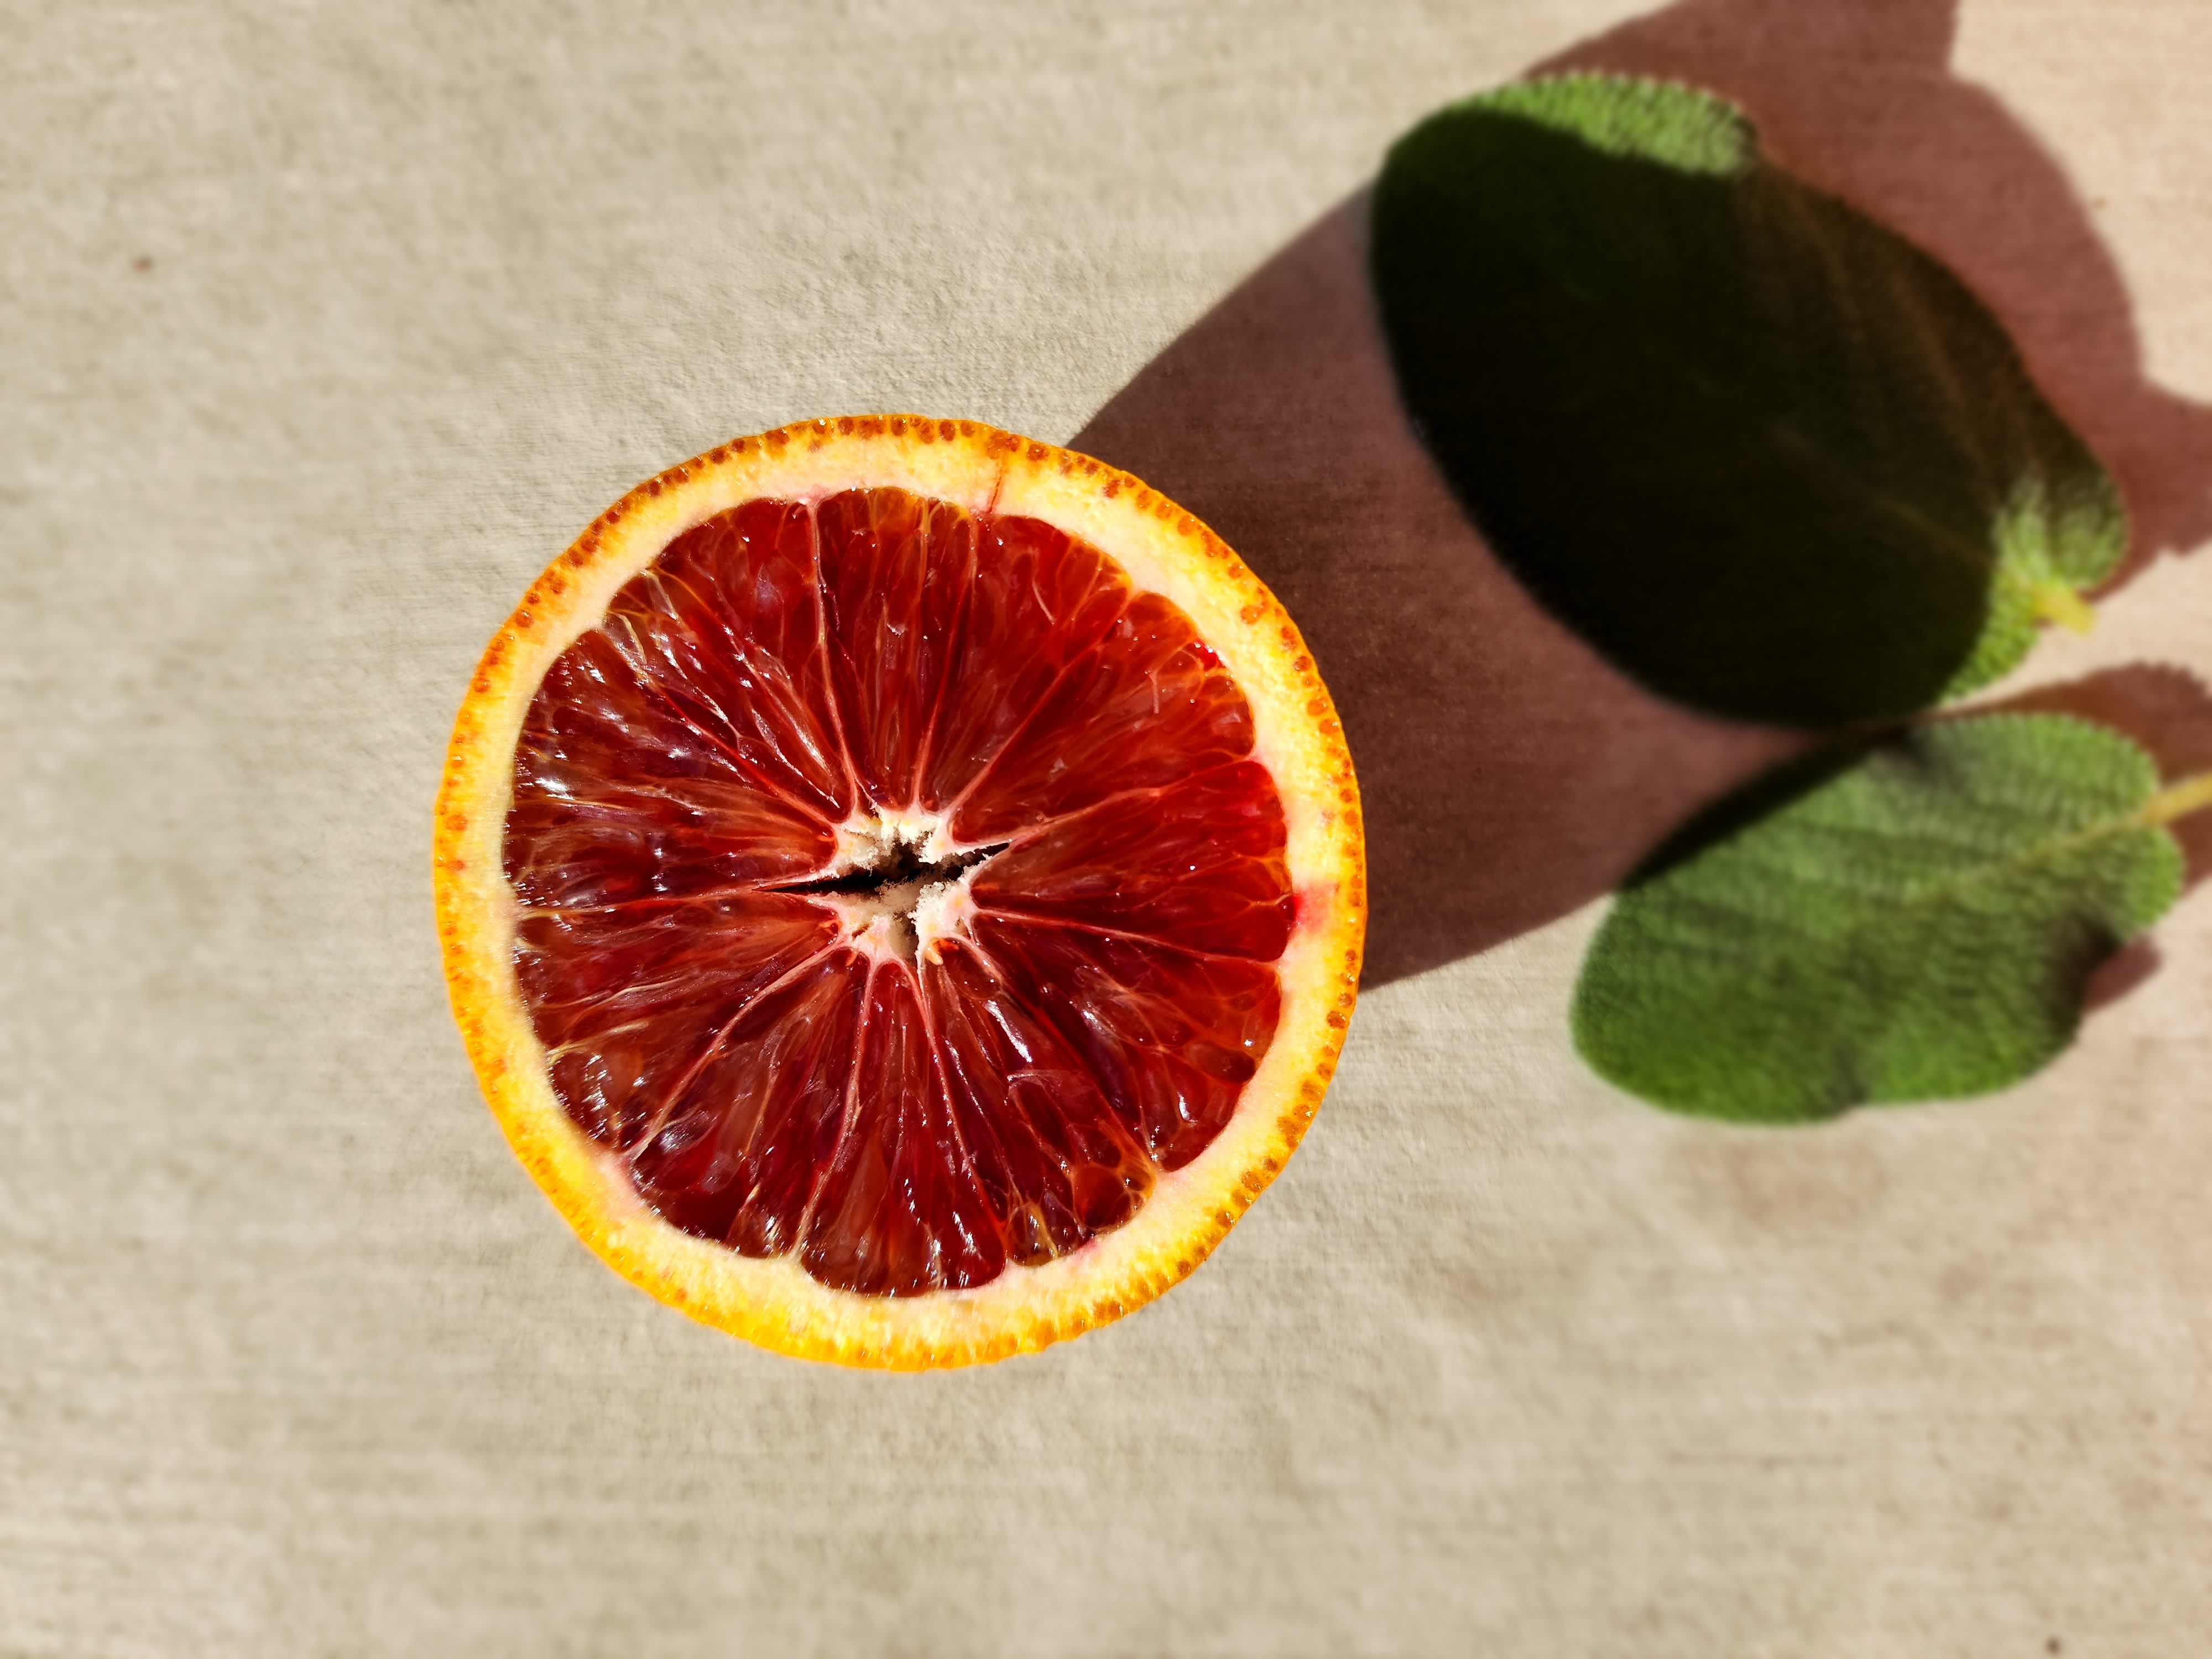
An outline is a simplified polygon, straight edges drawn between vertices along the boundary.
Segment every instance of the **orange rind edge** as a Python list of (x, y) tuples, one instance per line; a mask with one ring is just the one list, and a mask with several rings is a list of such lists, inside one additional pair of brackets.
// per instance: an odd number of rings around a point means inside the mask
[[(1207, 526), (1130, 475), (1082, 455), (971, 422), (884, 414), (817, 420), (729, 441), (641, 483), (605, 512), (538, 577), (483, 653), (458, 714), (436, 800), (433, 856), (437, 922), (452, 1006), (488, 1103), (515, 1154), (580, 1238), (617, 1273), (695, 1319), (781, 1353), (847, 1364), (908, 1370), (988, 1362), (1065, 1340), (1135, 1310), (1190, 1273), (1279, 1172), (1303, 1138), (1332, 1076), (1356, 1000), (1366, 911), (1364, 841), (1356, 777), (1333, 703), (1291, 618), (1256, 576)], [(1133, 1218), (1069, 1255), (1033, 1269), (1014, 1266), (983, 1287), (888, 1299), (835, 1290), (810, 1279), (792, 1258), (753, 1259), (672, 1228), (645, 1206), (610, 1157), (573, 1124), (556, 1098), (513, 970), (516, 902), (504, 876), (501, 847), (515, 745), (529, 705), (552, 661), (603, 616), (614, 592), (690, 526), (750, 498), (817, 499), (842, 489), (894, 485), (977, 509), (1034, 516), (1090, 542), (1119, 562), (1133, 581), (1180, 605), (1240, 684), (1254, 711), (1256, 756), (1273, 771), (1286, 815), (1288, 868), (1300, 908), (1291, 945), (1277, 963), (1284, 999), (1274, 1039), (1224, 1132), (1189, 1165), (1162, 1176)]]

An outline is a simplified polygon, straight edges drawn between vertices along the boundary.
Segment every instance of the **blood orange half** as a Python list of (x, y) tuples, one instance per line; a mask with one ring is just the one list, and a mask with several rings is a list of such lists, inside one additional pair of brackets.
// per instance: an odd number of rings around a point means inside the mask
[(551, 565), (487, 649), (459, 715), (436, 812), (436, 899), (452, 1000), (487, 1097), (518, 1155), (582, 1237), (620, 1273), (702, 1321), (792, 1354), (896, 1368), (970, 1363), (1041, 1346), (1121, 1316), (1189, 1273), (1284, 1164), (1321, 1100), (1353, 1006), (1365, 902), (1354, 775), (1328, 695), (1282, 608), (1217, 537), (1136, 480), (1090, 459), (974, 423), (874, 416), (817, 422), (731, 442), (633, 489)]

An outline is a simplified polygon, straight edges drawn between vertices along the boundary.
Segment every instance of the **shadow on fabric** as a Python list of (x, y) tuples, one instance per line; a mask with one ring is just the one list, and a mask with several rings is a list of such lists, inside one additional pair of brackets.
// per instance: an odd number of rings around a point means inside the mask
[[(1610, 892), (1666, 835), (1703, 805), (1811, 743), (1804, 733), (1720, 720), (1663, 701), (1632, 683), (1537, 605), (1481, 541), (1416, 440), (1400, 403), (1367, 282), (1364, 191), (1324, 216), (1163, 352), (1072, 440), (1072, 447), (1133, 471), (1210, 523), (1274, 591), (1296, 618), (1335, 696), (1359, 774), (1367, 830), (1371, 909), (1365, 982), (1370, 988), (1489, 949)], [(2212, 412), (2160, 391), (2144, 378), (2130, 307), (2116, 269), (2057, 165), (1991, 95), (1948, 74), (1955, 0), (1686, 0), (1577, 46), (1532, 72), (1593, 69), (1681, 79), (1743, 104), (1778, 159), (1949, 262), (1998, 313), (2048, 395), (2118, 474), (2133, 516), (2132, 569), (2157, 553), (2187, 551), (2212, 534)]]

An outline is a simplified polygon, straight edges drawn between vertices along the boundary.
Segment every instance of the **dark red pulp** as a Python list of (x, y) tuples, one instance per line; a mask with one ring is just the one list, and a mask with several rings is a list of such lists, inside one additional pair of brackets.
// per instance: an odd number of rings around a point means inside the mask
[[(1218, 1134), (1273, 1037), (1280, 1005), (1275, 968), (1294, 921), (1280, 798), (1253, 751), (1249, 705), (1184, 614), (1089, 546), (1033, 520), (972, 514), (891, 489), (803, 502), (751, 501), (679, 536), (547, 672), (519, 740), (504, 862), (520, 904), (515, 968), (560, 1100), (577, 1125), (624, 1163), (641, 1197), (674, 1225), (756, 1257), (792, 1253), (825, 1285), (889, 1296), (983, 1285), (1012, 1262), (1041, 1264), (1129, 1219), (1160, 1172), (1184, 1166)], [(836, 827), (882, 811), (934, 814), (958, 850), (1005, 844), (973, 871), (969, 924), (906, 960), (857, 948), (827, 895), (792, 890), (837, 876)]]

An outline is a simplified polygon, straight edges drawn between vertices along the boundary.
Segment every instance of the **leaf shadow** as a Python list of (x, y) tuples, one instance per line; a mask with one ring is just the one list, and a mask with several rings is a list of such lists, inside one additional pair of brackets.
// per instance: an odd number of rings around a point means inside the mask
[(2163, 963), (2154, 936), (2145, 934), (2136, 937), (2093, 971), (2083, 991), (2082, 1012), (2086, 1016), (2117, 1003), (2151, 980)]
[(1072, 441), (1073, 447), (1131, 471), (1211, 524), (1270, 586), (1295, 617), (1334, 695), (1358, 771), (1367, 841), (1370, 910), (1365, 981), (1370, 987), (1475, 953), (1573, 910), (1615, 887), (1652, 844), (1699, 805), (1803, 744), (1799, 734), (1714, 720), (1665, 702), (1632, 683), (1537, 605), (1480, 538), (1416, 440), (1400, 404), (1366, 281), (1364, 193), (1323, 217), (1152, 362)]
[[(1157, 356), (1071, 441), (1073, 447), (1134, 472), (1210, 523), (1273, 588), (1297, 620), (1334, 693), (1358, 769), (1367, 833), (1370, 912), (1365, 984), (1373, 987), (1487, 950), (1612, 891), (1692, 814), (1741, 783), (1813, 746), (1807, 733), (1713, 719), (1662, 700), (1632, 683), (1539, 606), (1475, 532), (1414, 436), (1397, 395), (1366, 277), (1367, 192), (1326, 213)], [(1992, 95), (1948, 75), (1955, 0), (1682, 0), (1537, 66), (1601, 68), (1687, 80), (1744, 103), (1782, 161), (1950, 261), (2014, 333), (2032, 372), (2118, 476), (2134, 518), (2130, 569), (2155, 553), (2189, 550), (2212, 534), (2212, 411), (2160, 391), (2146, 378), (2124, 285), (2058, 166)]]

